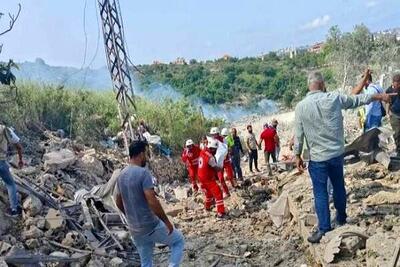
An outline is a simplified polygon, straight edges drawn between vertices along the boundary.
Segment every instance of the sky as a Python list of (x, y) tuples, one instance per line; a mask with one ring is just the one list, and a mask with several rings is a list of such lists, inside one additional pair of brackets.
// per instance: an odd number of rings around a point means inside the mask
[[(225, 54), (238, 57), (255, 56), (281, 48), (311, 44), (325, 39), (328, 29), (334, 25), (338, 25), (342, 31), (351, 31), (355, 25), (363, 23), (373, 31), (383, 30), (400, 26), (400, 0), (238, 0), (120, 0), (127, 44), (132, 61), (136, 64), (146, 64), (154, 61), (169, 62), (179, 57), (201, 60), (220, 58)], [(58, 66), (88, 67), (97, 68), (106, 64), (102, 37), (97, 15), (97, 0), (1, 0), (0, 11), (5, 14), (0, 21), (0, 31), (8, 26), (7, 12), (16, 12), (18, 3), (22, 4), (22, 12), (12, 31), (0, 37), (0, 43), (3, 43), (3, 51), (0, 55), (0, 62), (13, 58), (16, 62), (31, 61), (41, 57), (48, 64)]]

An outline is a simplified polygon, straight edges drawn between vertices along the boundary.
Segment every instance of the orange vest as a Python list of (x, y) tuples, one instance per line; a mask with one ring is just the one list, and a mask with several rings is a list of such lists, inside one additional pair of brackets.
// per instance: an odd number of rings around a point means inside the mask
[(206, 183), (215, 180), (216, 173), (214, 169), (208, 164), (209, 160), (213, 156), (208, 148), (203, 150), (200, 153), (199, 161), (198, 174), (199, 181), (202, 183)]

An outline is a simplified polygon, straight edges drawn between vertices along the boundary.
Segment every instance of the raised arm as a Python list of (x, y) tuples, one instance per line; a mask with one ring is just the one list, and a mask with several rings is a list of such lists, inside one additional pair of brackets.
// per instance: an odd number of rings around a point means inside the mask
[(356, 95), (360, 94), (363, 89), (365, 86), (368, 80), (368, 78), (371, 74), (372, 73), (370, 69), (368, 68), (364, 71), (363, 77), (359, 83), (353, 88), (351, 93), (352, 95)]

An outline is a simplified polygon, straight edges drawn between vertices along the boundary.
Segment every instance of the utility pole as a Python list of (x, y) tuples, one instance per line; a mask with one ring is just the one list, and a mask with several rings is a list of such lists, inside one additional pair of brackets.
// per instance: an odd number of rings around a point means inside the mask
[(120, 12), (118, 0), (98, 0), (100, 15), (102, 23), (102, 27), (105, 46), (105, 52), (107, 59), (107, 63), (113, 85), (113, 89), (116, 95), (116, 99), (118, 103), (118, 108), (121, 125), (124, 135), (124, 140), (125, 148), (128, 153), (128, 140), (133, 140), (134, 136), (132, 125), (130, 112), (131, 108), (135, 108), (132, 81), (129, 70), (128, 59), (125, 43), (123, 24)]

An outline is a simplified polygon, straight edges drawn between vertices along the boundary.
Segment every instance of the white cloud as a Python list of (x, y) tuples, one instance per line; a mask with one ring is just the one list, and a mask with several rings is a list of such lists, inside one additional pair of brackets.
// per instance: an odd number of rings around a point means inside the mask
[(305, 30), (311, 30), (327, 25), (331, 19), (332, 18), (328, 15), (323, 15), (325, 16), (318, 17), (313, 20), (310, 22), (302, 26), (301, 28)]
[(370, 0), (366, 2), (366, 7), (368, 8), (372, 8), (376, 6), (377, 4), (378, 6), (378, 2), (374, 0)]

